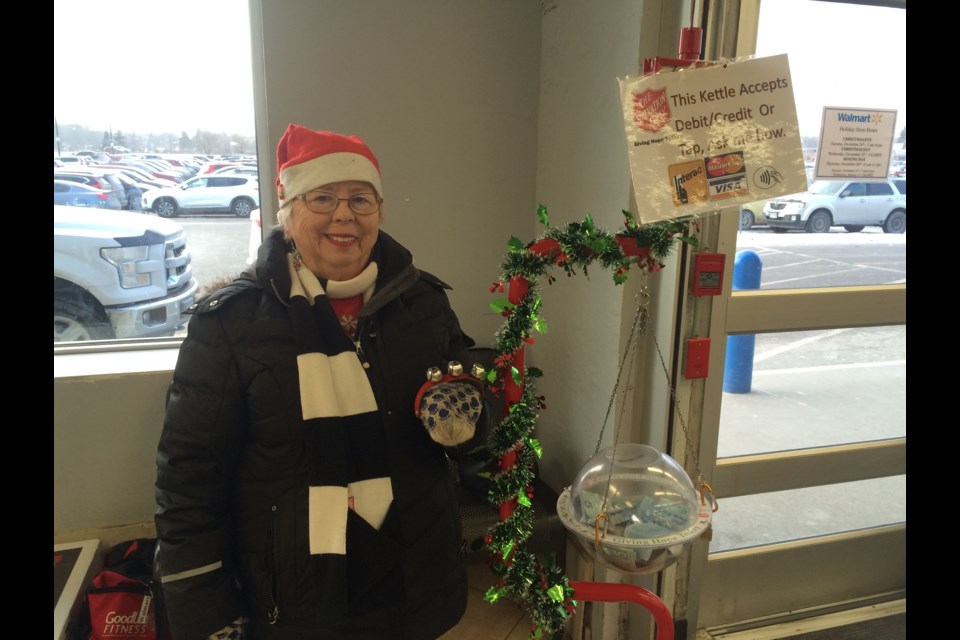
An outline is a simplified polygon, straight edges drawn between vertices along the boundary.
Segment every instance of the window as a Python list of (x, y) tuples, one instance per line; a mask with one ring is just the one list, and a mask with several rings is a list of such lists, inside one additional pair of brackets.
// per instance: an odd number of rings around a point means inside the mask
[(849, 197), (866, 196), (866, 188), (864, 183), (850, 183), (844, 191), (844, 194)]
[[(243, 178), (219, 178), (220, 186), (248, 190), (244, 204), (232, 211), (216, 202), (193, 203), (204, 210), (185, 212), (170, 198), (151, 199), (149, 191), (186, 184), (180, 194), (204, 191), (208, 178), (188, 182), (211, 162), (234, 161), (257, 165), (254, 129), (252, 67), (249, 6), (247, 0), (166, 0), (162, 3), (92, 0), (82, 3), (54, 0), (54, 158), (63, 165), (88, 170), (107, 165), (135, 176), (141, 187), (124, 194), (121, 215), (127, 218), (116, 235), (107, 224), (109, 218), (86, 209), (80, 222), (57, 224), (66, 215), (55, 212), (54, 291), (55, 343), (94, 340), (151, 341), (184, 334), (188, 316), (180, 313), (212, 282), (239, 274), (245, 265), (251, 228), (250, 207), (260, 205)], [(105, 28), (111, 34), (161, 33), (189, 46), (165, 47), (161, 56), (149, 59), (132, 51), (120, 35), (99, 39), (99, 44), (88, 44), (89, 34), (103, 34)], [(152, 257), (169, 254), (164, 247), (185, 238), (176, 258), (190, 255), (190, 277), (168, 275), (172, 266)], [(77, 70), (101, 68), (108, 59), (113, 91), (94, 90), (95, 79)], [(115, 251), (108, 239), (121, 233), (145, 244), (140, 250)], [(217, 74), (194, 73), (203, 60), (218, 60)], [(123, 274), (138, 273), (137, 286), (120, 286)], [(115, 258), (112, 262), (101, 258), (104, 249)]]
[[(750, 208), (741, 207), (735, 262), (750, 266), (761, 291), (736, 290), (727, 301), (725, 330), (728, 334), (712, 482), (720, 497), (702, 588), (698, 594), (698, 625), (730, 628), (748, 621), (795, 622), (828, 606), (837, 611), (868, 597), (896, 598), (905, 587), (906, 439), (906, 319), (905, 205), (892, 216), (875, 203), (906, 199), (883, 181), (825, 180), (811, 183), (805, 191), (765, 202), (760, 225)], [(765, 0), (750, 4), (758, 14), (741, 14), (741, 26), (758, 34), (755, 43), (747, 40), (738, 55), (788, 53), (801, 137), (807, 162), (813, 161), (823, 106), (897, 110), (894, 154), (905, 154), (905, 9), (813, 0)], [(858, 41), (865, 48), (851, 49), (850, 27), (869, 36)], [(861, 60), (854, 75), (837, 60)], [(871, 196), (878, 185), (885, 195)]]
[[(900, 7), (868, 6), (851, 2), (819, 2), (807, 0), (763, 0), (760, 4), (755, 56), (762, 57), (787, 53), (804, 159), (811, 170), (815, 165), (823, 111), (826, 106), (897, 111), (890, 162), (890, 180), (903, 178), (895, 172), (905, 170), (906, 148), (906, 11)], [(906, 228), (905, 179), (901, 187), (883, 182), (858, 182), (847, 187), (852, 197), (884, 195), (882, 202), (856, 202), (843, 198), (812, 198), (807, 194), (836, 195), (846, 182), (842, 180), (810, 181), (807, 193), (792, 194), (775, 200), (806, 201), (807, 208), (772, 207), (780, 212), (779, 217), (767, 217), (764, 212), (771, 200), (740, 205), (737, 250), (763, 247), (764, 279), (774, 275), (767, 262), (781, 262), (780, 250), (791, 253), (799, 266), (808, 246), (824, 249), (839, 260), (829, 281), (814, 282), (813, 278), (794, 277), (792, 287), (891, 284), (905, 281)], [(886, 281), (877, 270), (866, 283), (842, 255), (861, 256), (867, 239), (883, 253), (896, 253), (896, 270), (889, 271)], [(836, 63), (847, 59), (865, 62), (851, 75), (849, 65)], [(825, 265), (820, 258), (808, 262), (812, 274)], [(871, 37), (850, 39), (851, 28)], [(894, 194), (904, 200), (886, 200)]]
[(889, 184), (885, 183), (866, 183), (866, 194), (869, 196), (885, 196), (893, 194), (893, 190)]

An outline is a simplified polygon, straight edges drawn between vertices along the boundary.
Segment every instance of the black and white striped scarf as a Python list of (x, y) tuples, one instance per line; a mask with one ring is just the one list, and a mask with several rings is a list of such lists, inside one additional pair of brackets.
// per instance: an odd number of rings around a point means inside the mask
[(347, 522), (350, 508), (375, 529), (380, 529), (393, 499), (383, 426), (374, 395), (354, 344), (344, 331), (330, 303), (330, 298), (346, 298), (362, 293), (365, 301), (372, 295), (378, 271), (376, 262), (371, 262), (359, 276), (347, 282), (327, 282), (326, 289), (309, 269), (301, 264), (298, 253), (287, 254), (291, 281), (290, 310), (298, 353), (297, 357), (302, 414), (309, 459), (309, 546), (311, 555), (345, 556), (347, 552)]

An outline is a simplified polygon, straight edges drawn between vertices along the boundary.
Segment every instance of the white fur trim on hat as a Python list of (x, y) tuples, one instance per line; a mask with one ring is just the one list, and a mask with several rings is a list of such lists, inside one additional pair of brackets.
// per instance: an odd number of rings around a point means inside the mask
[(290, 124), (281, 139), (278, 148), (278, 161), (277, 194), (281, 208), (298, 196), (323, 185), (344, 181), (362, 181), (370, 183), (382, 199), (383, 193), (379, 165), (376, 158), (363, 140), (356, 136), (349, 136), (323, 131), (314, 131), (302, 126)]
[(382, 189), (380, 175), (375, 166), (366, 157), (353, 153), (341, 152), (324, 155), (302, 163), (290, 166), (280, 172), (280, 180), (285, 192), (284, 201), (290, 201), (297, 196), (324, 185), (336, 182), (356, 180), (370, 183), (382, 199)]

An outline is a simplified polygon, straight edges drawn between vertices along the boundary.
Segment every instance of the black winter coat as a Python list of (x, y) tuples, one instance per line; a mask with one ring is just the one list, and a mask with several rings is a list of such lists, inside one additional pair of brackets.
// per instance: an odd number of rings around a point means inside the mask
[(456, 489), (443, 448), (431, 440), (414, 413), (414, 399), (429, 366), (445, 367), (450, 359), (471, 360), (465, 352), (475, 341), (463, 334), (440, 280), (414, 267), (411, 253), (381, 230), (374, 254), (379, 270), (376, 291), (361, 311), (358, 332), (368, 376), (388, 435), (382, 445), (389, 450), (394, 503), (381, 531), (380, 552), (373, 557), (352, 557), (347, 550), (350, 577), (373, 570), (400, 578), (352, 597), (346, 609), (332, 606), (323, 593), (355, 587), (331, 583), (308, 569), (307, 462), (303, 441), (295, 342), (287, 307), (290, 285), (286, 264), (286, 244), (277, 228), (264, 240), (255, 269), (203, 299), (197, 306), (182, 345), (170, 389), (157, 458), (157, 568), (163, 582), (163, 599), (174, 640), (201, 640), (243, 614), (250, 620), (249, 637), (256, 639), (435, 639), (456, 624), (465, 612), (467, 591), (462, 530)]

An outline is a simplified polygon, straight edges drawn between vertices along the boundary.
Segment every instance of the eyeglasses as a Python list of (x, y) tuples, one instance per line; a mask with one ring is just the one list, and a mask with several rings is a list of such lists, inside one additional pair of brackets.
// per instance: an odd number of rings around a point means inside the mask
[(320, 191), (312, 191), (305, 194), (297, 195), (296, 199), (302, 200), (308, 209), (312, 212), (320, 214), (332, 213), (338, 208), (341, 201), (346, 201), (351, 211), (359, 215), (369, 215), (375, 213), (379, 210), (382, 200), (374, 193), (356, 193), (345, 198), (341, 198), (331, 193)]

